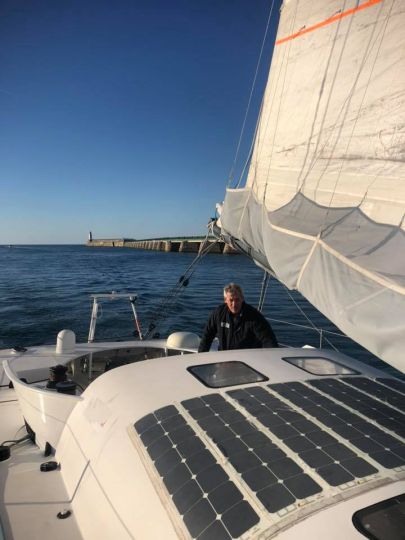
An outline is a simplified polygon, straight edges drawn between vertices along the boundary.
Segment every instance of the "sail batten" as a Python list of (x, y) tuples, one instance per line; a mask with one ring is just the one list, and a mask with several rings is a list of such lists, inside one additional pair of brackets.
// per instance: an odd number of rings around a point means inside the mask
[(404, 370), (405, 326), (405, 57), (405, 8), (400, 0), (375, 0), (359, 3), (354, 0), (288, 0), (283, 4), (277, 38), (245, 188), (227, 191), (221, 219), (223, 233), (238, 240), (265, 259), (278, 278), (291, 289), (298, 289), (316, 307), (352, 338), (397, 368)]

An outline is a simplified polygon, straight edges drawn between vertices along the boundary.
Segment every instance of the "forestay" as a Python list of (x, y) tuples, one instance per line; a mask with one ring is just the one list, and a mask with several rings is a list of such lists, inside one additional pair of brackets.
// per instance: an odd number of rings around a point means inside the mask
[(291, 289), (297, 289), (315, 306), (352, 338), (395, 367), (404, 370), (405, 330), (405, 35), (405, 3), (401, 0), (284, 0), (271, 69), (260, 116), (251, 164), (245, 188), (227, 190), (221, 217), (222, 232), (244, 244)]

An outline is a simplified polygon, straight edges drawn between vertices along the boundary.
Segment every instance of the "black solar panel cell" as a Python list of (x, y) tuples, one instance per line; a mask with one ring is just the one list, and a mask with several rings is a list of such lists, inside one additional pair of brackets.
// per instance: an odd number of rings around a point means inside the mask
[(229, 424), (229, 428), (236, 434), (241, 436), (249, 433), (253, 433), (257, 431), (257, 430), (258, 429), (246, 420), (242, 420), (244, 421)]
[(291, 458), (286, 457), (279, 460), (268, 463), (269, 468), (278, 478), (283, 480), (292, 476), (294, 476), (302, 472), (301, 467), (296, 464)]
[(278, 480), (276, 476), (270, 472), (268, 468), (262, 465), (249, 470), (242, 474), (242, 476), (245, 481), (254, 492), (258, 491), (269, 485), (276, 483)]
[(216, 520), (206, 529), (198, 536), (198, 540), (230, 540), (231, 537), (225, 528), (221, 521)]
[(336, 443), (321, 447), (323, 451), (333, 458), (334, 460), (341, 461), (341, 460), (355, 458), (356, 454), (346, 446), (340, 443)]
[(218, 442), (218, 447), (221, 452), (227, 457), (233, 456), (235, 454), (246, 451), (248, 449), (245, 443), (241, 439), (234, 437), (235, 438), (228, 439), (219, 443)]
[(233, 482), (225, 482), (213, 490), (207, 495), (211, 503), (218, 514), (222, 514), (227, 510), (243, 499), (243, 495), (236, 487)]
[(282, 424), (282, 425), (272, 427), (271, 430), (276, 436), (282, 440), (288, 439), (295, 436), (299, 436), (300, 432), (292, 427), (292, 426), (286, 424)]
[(299, 453), (308, 450), (315, 449), (315, 445), (305, 437), (301, 435), (287, 439), (283, 442), (292, 450), (297, 453)]
[(339, 464), (333, 463), (317, 469), (318, 474), (328, 483), (332, 486), (337, 486), (354, 480), (354, 477)]
[(182, 401), (182, 405), (189, 411), (190, 411), (197, 408), (201, 408), (205, 406), (205, 402), (200, 398), (193, 398), (186, 400)]
[(228, 412), (221, 412), (220, 416), (221, 420), (227, 424), (239, 422), (244, 420), (245, 418), (240, 412), (234, 409)]
[(182, 462), (173, 468), (170, 472), (163, 477), (163, 480), (170, 494), (174, 494), (179, 489), (191, 478), (191, 474), (188, 468)]
[(169, 471), (181, 461), (181, 458), (179, 454), (175, 449), (171, 449), (160, 457), (155, 461), (155, 466), (161, 476), (167, 475)]
[(197, 475), (197, 480), (204, 492), (208, 493), (224, 482), (228, 480), (229, 478), (222, 467), (217, 464), (212, 466), (205, 469)]
[(149, 446), (151, 444), (159, 438), (164, 435), (164, 431), (160, 424), (155, 424), (147, 430), (145, 431), (141, 434), (141, 438), (145, 446)]
[(278, 426), (285, 425), (285, 420), (275, 412), (269, 412), (260, 416), (260, 421), (264, 426), (269, 428), (271, 429), (274, 427)]
[(214, 428), (220, 428), (225, 426), (224, 422), (219, 418), (220, 417), (209, 415), (211, 416), (200, 419), (197, 419), (199, 426), (205, 431), (207, 431)]
[(277, 512), (282, 509), (291, 504), (296, 500), (292, 494), (283, 484), (279, 483), (275, 483), (257, 492), (257, 497), (268, 511), (272, 513)]
[(261, 465), (261, 460), (256, 457), (253, 452), (246, 451), (233, 455), (229, 459), (234, 468), (240, 473), (242, 473), (258, 466)]
[(208, 417), (212, 417), (213, 413), (207, 405), (205, 405), (205, 406), (193, 409), (189, 411), (190, 415), (196, 420), (197, 420)]
[(162, 421), (172, 417), (178, 414), (178, 411), (175, 406), (171, 405), (170, 405), (159, 409), (154, 412), (155, 415), (158, 420)]
[(225, 399), (218, 393), (215, 393), (204, 396), (202, 396), (201, 399), (204, 403), (206, 403), (211, 406), (221, 403), (227, 403)]
[(292, 425), (299, 433), (306, 434), (319, 429), (317, 425), (310, 421), (306, 419), (301, 415), (301, 420), (293, 422)]
[(241, 435), (241, 438), (246, 445), (250, 448), (251, 448), (255, 450), (260, 447), (263, 446), (267, 445), (269, 441), (269, 438), (263, 433), (257, 430), (256, 431), (249, 433)]
[(185, 514), (198, 500), (202, 498), (203, 493), (195, 480), (189, 480), (178, 490), (176, 492), (173, 497), (173, 501), (181, 515)]
[(285, 480), (284, 484), (294, 496), (298, 499), (303, 499), (321, 492), (322, 488), (309, 476), (306, 474), (300, 474)]
[(332, 463), (334, 460), (326, 453), (319, 449), (314, 449), (306, 451), (299, 453), (300, 458), (311, 467), (316, 469), (325, 465)]
[(274, 461), (280, 460), (286, 456), (285, 452), (273, 444), (269, 443), (268, 444), (259, 448), (255, 449), (255, 454), (265, 463), (269, 464)]
[(308, 439), (313, 442), (316, 446), (323, 447), (327, 445), (336, 443), (337, 441), (335, 438), (328, 433), (320, 429), (311, 432), (306, 435), (307, 439)]
[(393, 453), (388, 451), (379, 452), (370, 454), (370, 457), (383, 466), (390, 469), (402, 466), (405, 464), (404, 459)]
[(245, 531), (249, 529), (259, 522), (259, 517), (248, 503), (249, 502), (243, 500), (225, 512), (222, 516), (222, 521), (230, 533), (233, 538), (237, 538), (242, 535)]
[(140, 435), (145, 431), (149, 429), (154, 425), (158, 422), (157, 421), (154, 415), (155, 414), (149, 414), (137, 421), (134, 426), (138, 434)]
[(156, 460), (166, 452), (173, 446), (168, 436), (163, 436), (156, 440), (151, 445), (146, 448), (152, 460)]
[(180, 414), (176, 414), (170, 418), (163, 421), (162, 421), (161, 425), (163, 429), (167, 432), (173, 431), (174, 430), (182, 426), (186, 425), (186, 423), (184, 419)]
[(192, 430), (190, 426), (186, 425), (170, 432), (170, 438), (173, 442), (174, 444), (178, 444), (187, 439), (194, 436), (194, 431)]
[(399, 379), (381, 378), (377, 378), (376, 381), (398, 391), (405, 395), (405, 383), (398, 380)]
[(185, 523), (187, 527), (193, 538), (197, 538), (199, 534), (203, 532), (206, 528), (216, 520), (216, 515), (211, 505), (207, 500), (203, 498), (198, 501), (195, 505), (191, 507), (188, 511), (183, 517)]
[(378, 472), (377, 469), (363, 459), (358, 457), (354, 457), (354, 458), (342, 460), (340, 463), (349, 473), (353, 474), (356, 478), (361, 478)]
[(235, 434), (234, 433), (230, 428), (224, 425), (219, 427), (214, 427), (206, 430), (208, 435), (210, 436), (215, 443), (221, 443), (226, 440), (229, 439), (234, 438)]
[(216, 461), (211, 453), (207, 450), (203, 450), (203, 451), (192, 455), (186, 459), (186, 464), (194, 474), (200, 473), (210, 467), (216, 463)]
[(197, 436), (193, 436), (184, 440), (177, 445), (177, 450), (183, 458), (187, 458), (191, 456), (196, 453), (201, 452), (205, 447), (201, 440)]

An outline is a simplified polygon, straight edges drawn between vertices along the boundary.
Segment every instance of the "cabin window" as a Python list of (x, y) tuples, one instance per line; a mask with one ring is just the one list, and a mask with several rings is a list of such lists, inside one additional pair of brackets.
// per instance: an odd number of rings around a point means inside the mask
[(244, 384), (262, 382), (270, 379), (244, 363), (237, 361), (226, 362), (198, 365), (187, 368), (190, 373), (206, 386), (213, 388), (220, 388)]
[(326, 358), (320, 357), (282, 357), (283, 360), (311, 374), (320, 376), (343, 375), (355, 375), (360, 373), (344, 365)]
[(353, 516), (352, 521), (357, 530), (367, 538), (373, 540), (403, 540), (404, 536), (405, 512), (405, 493), (398, 496), (391, 498), (357, 511)]

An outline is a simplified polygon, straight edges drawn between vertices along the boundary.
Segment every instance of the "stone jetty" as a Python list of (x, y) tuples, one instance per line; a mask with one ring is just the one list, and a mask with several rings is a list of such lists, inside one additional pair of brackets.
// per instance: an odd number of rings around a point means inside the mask
[(115, 239), (89, 239), (86, 244), (89, 247), (102, 247), (129, 248), (169, 252), (190, 253), (199, 253), (210, 244), (214, 244), (208, 253), (225, 254), (238, 254), (239, 252), (235, 250), (230, 246), (221, 241), (217, 242), (214, 238), (196, 237), (183, 237), (181, 238), (162, 238), (138, 240), (125, 238)]

